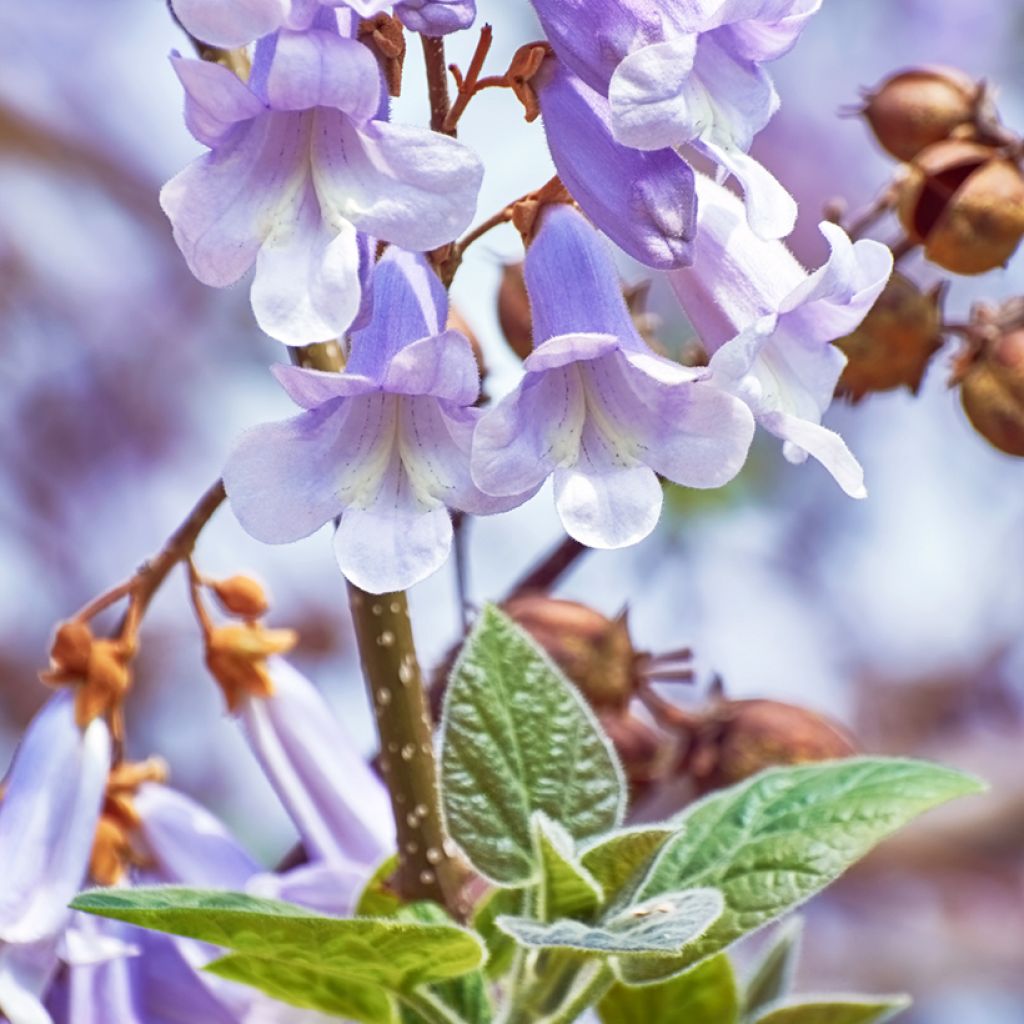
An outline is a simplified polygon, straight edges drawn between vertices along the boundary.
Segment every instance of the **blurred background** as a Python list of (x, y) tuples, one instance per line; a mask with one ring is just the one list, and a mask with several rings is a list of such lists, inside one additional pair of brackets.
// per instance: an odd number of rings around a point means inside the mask
[[(708, 501), (676, 493), (657, 535), (636, 550), (588, 555), (558, 590), (613, 615), (628, 604), (635, 643), (653, 651), (692, 645), (701, 684), (719, 672), (729, 695), (793, 701), (843, 721), (867, 751), (930, 757), (977, 772), (992, 783), (991, 794), (931, 816), (886, 846), (810, 907), (801, 985), (812, 990), (910, 991), (917, 1001), (907, 1024), (1010, 1024), (1024, 1018), (1024, 462), (999, 453), (972, 430), (948, 385), (949, 359), (936, 359), (916, 399), (904, 390), (833, 408), (830, 419), (866, 466), (870, 500), (851, 503), (815, 463), (791, 468), (773, 443), (761, 445), (741, 481)], [(254, 327), (246, 283), (214, 292), (190, 278), (156, 202), (159, 186), (201, 150), (182, 126), (180, 90), (165, 57), (186, 44), (159, 0), (51, 1), (0, 6), (0, 739), (0, 765), (6, 765), (24, 723), (47, 694), (38, 681), (53, 625), (151, 555), (218, 473), (233, 440), (247, 425), (293, 412), (266, 370), (285, 353)], [(827, 0), (795, 49), (774, 67), (783, 107), (755, 150), (800, 200), (802, 216), (793, 247), (809, 267), (825, 256), (816, 225), (827, 202), (840, 196), (859, 209), (881, 189), (893, 168), (859, 119), (838, 116), (867, 87), (901, 66), (951, 63), (996, 85), (1004, 121), (1024, 131), (1024, 5), (1006, 0)], [(295, 841), (287, 820), (258, 773), (205, 669), (182, 578), (168, 581), (147, 622), (128, 722), (129, 754), (167, 758), (174, 783), (217, 811), (268, 865)], [(274, 595), (271, 623), (301, 630), (297, 664), (314, 678), (367, 752), (373, 737), (355, 662), (343, 587), (324, 532), (290, 548), (265, 548), (246, 538), (225, 508), (200, 540), (198, 563), (207, 574), (255, 573)], [(471, 104), (461, 134), (488, 162), (479, 214), (484, 217), (551, 176), (541, 126), (525, 124), (511, 96), (495, 89)], [(467, 562), (473, 600), (495, 599), (561, 535), (546, 491), (523, 510), (471, 525)], [(492, 395), (509, 388), (517, 368), (497, 329), (495, 299), (503, 263), (520, 257), (511, 229), (494, 232), (474, 250), (454, 288), (455, 300), (484, 345)], [(414, 620), (424, 662), (437, 662), (460, 634), (453, 573), (447, 569), (413, 591)], [(495, 25), (494, 70), (501, 70), (520, 43), (539, 36), (525, 0), (480, 0), (481, 13)], [(955, 282), (947, 302), (962, 321), (973, 301), (1024, 294), (1024, 255), (1004, 270)], [(425, 121), (418, 54), (411, 52), (396, 119)], [(684, 340), (687, 328), (656, 285), (650, 301), (667, 344)], [(923, 284), (945, 275), (912, 256), (905, 269)], [(450, 56), (465, 65), (476, 37), (452, 42)], [(643, 269), (623, 263), (624, 278), (639, 283)]]

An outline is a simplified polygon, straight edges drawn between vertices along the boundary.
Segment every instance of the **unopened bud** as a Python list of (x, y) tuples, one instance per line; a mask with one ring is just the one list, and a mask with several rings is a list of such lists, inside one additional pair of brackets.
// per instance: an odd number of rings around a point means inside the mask
[(505, 265), (498, 294), (498, 316), (500, 325), (505, 338), (511, 348), (521, 360), (525, 360), (530, 354), (533, 348), (532, 315), (521, 262)]
[(970, 77), (955, 69), (934, 67), (911, 69), (895, 74), (866, 95), (862, 112), (883, 148), (902, 161), (910, 161), (926, 147), (949, 138), (959, 130), (967, 130), (974, 120), (982, 90)]
[(1024, 177), (1016, 164), (989, 147), (970, 142), (951, 140), (932, 145), (919, 154), (898, 186), (900, 220), (910, 240), (924, 245), (927, 258), (945, 269), (961, 274), (979, 274), (1004, 265), (1013, 254), (1024, 234)]
[(266, 594), (262, 586), (252, 578), (242, 575), (236, 575), (227, 579), (210, 582), (209, 587), (217, 598), (219, 604), (226, 613), (249, 619), (256, 619), (265, 615), (268, 609), (268, 602)]
[(875, 305), (855, 332), (835, 343), (846, 355), (848, 360), (839, 382), (838, 391), (857, 401), (869, 393), (886, 391), (905, 386), (916, 394), (930, 360), (943, 345), (941, 308), (943, 291), (941, 287), (925, 292), (903, 275), (894, 273)]
[(89, 657), (93, 642), (93, 635), (88, 625), (82, 621), (72, 620), (63, 623), (57, 628), (51, 650), (54, 676), (84, 677), (87, 671)]
[(961, 398), (966, 413), (975, 429), (993, 445), (1008, 454), (1024, 457), (1024, 328), (1018, 328), (998, 335), (987, 343), (961, 374)]
[(856, 753), (855, 741), (839, 725), (808, 709), (771, 700), (722, 701), (701, 718), (686, 754), (685, 766), (700, 794), (733, 785), (767, 768), (848, 757)]

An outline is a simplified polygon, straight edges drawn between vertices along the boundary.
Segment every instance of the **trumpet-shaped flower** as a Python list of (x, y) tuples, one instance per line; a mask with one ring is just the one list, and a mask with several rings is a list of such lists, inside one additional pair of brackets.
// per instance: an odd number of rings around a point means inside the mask
[(282, 28), (299, 31), (311, 28), (322, 8), (348, 8), (361, 18), (370, 18), (393, 7), (406, 28), (429, 35), (441, 35), (469, 27), (475, 19), (475, 0), (385, 0), (172, 0), (173, 11), (190, 34), (211, 45), (232, 48), (242, 46)]
[(854, 242), (835, 224), (822, 223), (821, 229), (832, 250), (828, 262), (809, 275), (782, 242), (767, 242), (755, 236), (745, 221), (742, 205), (733, 194), (704, 175), (698, 175), (699, 222), (694, 267), (668, 275), (678, 298), (711, 356), (710, 365), (714, 380), (747, 402), (761, 426), (785, 441), (784, 451), (789, 461), (803, 462), (809, 453), (821, 462), (850, 496), (864, 497), (863, 471), (840, 437), (820, 424), (847, 358), (831, 342), (853, 331), (871, 309), (892, 272), (892, 255), (887, 247), (870, 239)]
[(40, 1000), (57, 967), (58, 948), (71, 914), (67, 906), (82, 884), (92, 847), (110, 765), (111, 743), (109, 731), (103, 719), (96, 719), (83, 731), (76, 725), (73, 693), (65, 691), (50, 699), (30, 725), (15, 756), (0, 809), (0, 971), (0, 1009), (16, 1024), (48, 1024), (50, 1019)]
[(236, 515), (247, 532), (266, 543), (286, 543), (305, 537), (329, 521), (339, 519), (334, 548), (344, 575), (363, 590), (380, 593), (406, 588), (436, 571), (447, 558), (453, 537), (449, 508), (480, 515), (504, 510), (517, 502), (489, 497), (474, 485), (469, 474), (469, 449), (478, 411), (472, 407), (479, 394), (479, 374), (470, 344), (461, 333), (445, 330), (448, 296), (423, 257), (390, 248), (374, 273), (374, 315), (368, 327), (353, 334), (346, 372), (334, 374), (278, 366), (275, 375), (294, 401), (308, 411), (292, 420), (256, 427), (243, 436), (225, 467), (225, 487)]
[(707, 371), (686, 368), (653, 354), (641, 339), (629, 315), (610, 254), (593, 228), (573, 208), (549, 206), (526, 258), (525, 275), (533, 312), (535, 348), (524, 364), (525, 376), (519, 386), (481, 419), (473, 440), (472, 475), (482, 490), (499, 496), (531, 491), (553, 474), (557, 510), (568, 533), (586, 545), (612, 549), (638, 542), (652, 531), (660, 515), (662, 495), (658, 474), (689, 487), (718, 487), (732, 478), (743, 465), (753, 433), (753, 418), (741, 402), (706, 382)]
[(419, 127), (394, 125), (377, 118), (381, 97), (380, 73), (366, 46), (325, 29), (301, 33), (284, 31), (261, 42), (249, 86), (220, 65), (175, 57), (172, 62), (186, 92), (186, 121), (192, 134), (211, 149), (164, 185), (160, 202), (171, 221), (177, 242), (195, 276), (210, 286), (227, 286), (256, 266), (251, 296), (257, 321), (267, 333), (287, 344), (303, 344), (340, 337), (358, 317), (370, 255), (368, 235), (422, 252), (449, 242), (470, 223), (483, 171), (477, 156), (455, 140)]
[(649, 267), (665, 270), (687, 265), (692, 261), (692, 240), (696, 227), (696, 203), (692, 168), (672, 149), (646, 152), (619, 144), (613, 136), (609, 103), (558, 60), (547, 59), (534, 82), (542, 112), (549, 148), (562, 181), (592, 221), (627, 253)]
[(690, 146), (718, 164), (724, 173), (737, 177), (745, 192), (751, 225), (762, 238), (778, 238), (789, 234), (797, 216), (794, 201), (772, 175), (747, 153), (754, 138), (778, 109), (778, 96), (763, 64), (780, 56), (791, 47), (808, 19), (820, 7), (820, 0), (671, 0), (656, 4), (640, 0), (532, 0), (556, 53), (588, 84), (609, 98), (614, 136), (622, 144), (644, 150)]

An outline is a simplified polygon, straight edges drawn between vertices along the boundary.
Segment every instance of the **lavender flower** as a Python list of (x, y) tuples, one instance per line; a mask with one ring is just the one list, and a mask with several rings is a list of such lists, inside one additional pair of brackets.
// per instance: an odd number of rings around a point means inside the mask
[(692, 261), (692, 240), (696, 227), (696, 205), (692, 169), (671, 149), (645, 152), (619, 144), (612, 135), (610, 108), (605, 97), (588, 86), (558, 60), (547, 59), (535, 81), (549, 147), (561, 180), (594, 223), (631, 256), (650, 267), (665, 270), (687, 265)]
[(243, 436), (224, 469), (225, 486), (235, 514), (247, 532), (266, 543), (285, 543), (300, 539), (340, 516), (334, 547), (343, 574), (360, 588), (377, 594), (406, 588), (434, 572), (446, 560), (453, 537), (448, 508), (484, 515), (511, 507), (517, 500), (497, 500), (482, 493), (471, 481), (468, 465), (472, 431), (479, 414), (472, 406), (479, 393), (479, 374), (468, 340), (456, 331), (446, 331), (447, 295), (424, 258), (391, 248), (378, 265), (374, 274), (375, 314), (369, 326), (352, 337), (350, 360), (344, 374), (330, 374), (285, 367), (275, 368), (276, 377), (295, 402), (309, 411), (289, 421), (258, 426)]
[(360, 42), (318, 28), (302, 34), (284, 31), (260, 43), (251, 83), (247, 86), (221, 65), (175, 57), (172, 62), (186, 90), (186, 119), (193, 136), (212, 149), (166, 184), (160, 202), (172, 222), (175, 238), (193, 273), (204, 283), (220, 287), (235, 282), (255, 263), (252, 302), (258, 323), (267, 333), (289, 345), (338, 338), (355, 321), (362, 299), (361, 268), (368, 267), (368, 245), (359, 232), (417, 250), (428, 250), (451, 240), (467, 226), (473, 215), (483, 170), (475, 154), (451, 138), (418, 127), (394, 125), (376, 118), (381, 101), (380, 73), (371, 54)]
[(892, 254), (886, 246), (871, 240), (851, 241), (841, 227), (825, 222), (820, 227), (832, 249), (828, 262), (809, 276), (782, 242), (767, 242), (757, 238), (747, 225), (741, 203), (733, 194), (704, 175), (698, 175), (699, 223), (694, 267), (668, 275), (680, 302), (711, 355), (710, 366), (714, 380), (747, 402), (761, 426), (785, 441), (784, 452), (791, 462), (803, 462), (809, 453), (821, 462), (850, 496), (865, 497), (863, 471), (840, 437), (819, 424), (830, 403), (847, 358), (830, 342), (853, 331), (875, 303), (892, 271)]
[(517, 389), (484, 415), (473, 438), (472, 475), (481, 489), (500, 496), (533, 490), (553, 474), (557, 508), (567, 532), (590, 547), (615, 548), (638, 542), (652, 531), (660, 516), (662, 492), (657, 473), (689, 487), (718, 487), (732, 478), (743, 465), (753, 433), (752, 417), (740, 402), (705, 382), (707, 371), (688, 369), (653, 354), (640, 338), (630, 318), (610, 256), (596, 232), (570, 207), (549, 207), (542, 215), (542, 226), (526, 257), (525, 272), (533, 313), (535, 349), (524, 363), (525, 377)]
[(105, 721), (96, 718), (83, 732), (75, 723), (74, 696), (69, 690), (51, 698), (31, 723), (16, 754), (0, 809), (0, 864), (3, 870), (3, 884), (0, 888), (0, 1008), (16, 1024), (48, 1024), (50, 1019), (40, 999), (56, 970), (58, 949), (71, 914), (67, 905), (78, 891), (86, 871), (110, 767), (111, 741)]
[(299, 31), (310, 28), (322, 8), (349, 8), (360, 18), (370, 18), (393, 7), (406, 28), (429, 35), (441, 35), (469, 27), (475, 19), (475, 0), (382, 0), (171, 0), (174, 11), (187, 31), (200, 40), (215, 46), (232, 48), (242, 46), (282, 28)]
[(821, 0), (668, 0), (658, 4), (638, 0), (532, 0), (556, 53), (586, 83), (609, 98), (612, 128), (619, 143), (644, 150), (691, 146), (742, 183), (752, 228), (763, 238), (787, 236), (796, 220), (796, 204), (772, 175), (747, 153), (756, 134), (768, 123), (778, 107), (778, 97), (763, 64), (787, 52)]

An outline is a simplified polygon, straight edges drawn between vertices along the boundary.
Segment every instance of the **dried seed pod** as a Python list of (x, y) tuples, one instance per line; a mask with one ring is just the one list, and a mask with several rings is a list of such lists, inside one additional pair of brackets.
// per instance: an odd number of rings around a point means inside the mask
[(242, 575), (237, 575), (224, 580), (214, 581), (208, 584), (226, 613), (249, 619), (255, 619), (265, 615), (269, 607), (267, 596), (263, 588), (255, 579)]
[(888, 391), (904, 385), (916, 394), (930, 360), (942, 346), (942, 300), (945, 289), (941, 286), (924, 293), (915, 283), (897, 272), (891, 278), (875, 305), (856, 331), (835, 343), (849, 359), (839, 382), (838, 392), (858, 401), (868, 393)]
[(1004, 265), (1014, 253), (1024, 233), (1024, 178), (1019, 167), (993, 148), (971, 142), (951, 140), (932, 145), (919, 154), (897, 186), (899, 200), (898, 211), (901, 222), (910, 240), (924, 245), (927, 258), (946, 269), (958, 274), (979, 274)]
[(580, 603), (552, 598), (544, 594), (528, 594), (504, 603), (503, 610), (530, 634), (580, 689), (594, 708), (600, 710), (625, 710), (635, 691), (635, 667), (638, 653), (633, 648), (625, 614), (612, 619)]
[(724, 700), (699, 717), (690, 734), (690, 743), (682, 766), (700, 794), (732, 785), (770, 767), (841, 758), (854, 755), (857, 751), (853, 738), (839, 725), (812, 711), (795, 705), (769, 700)]
[(646, 796), (655, 785), (669, 773), (676, 754), (676, 741), (666, 733), (633, 714), (610, 711), (599, 714), (602, 727), (614, 745), (623, 767), (630, 789), (631, 802), (635, 802)]
[(901, 161), (910, 161), (926, 147), (949, 138), (955, 132), (970, 130), (983, 92), (983, 88), (960, 70), (941, 67), (921, 67), (900, 72), (890, 77), (865, 95), (865, 102), (861, 111), (882, 147)]
[(506, 341), (519, 358), (525, 360), (533, 349), (532, 324), (532, 316), (523, 271), (523, 263), (513, 263), (504, 266), (498, 294), (498, 319)]
[(960, 383), (963, 407), (974, 428), (994, 446), (1011, 455), (1024, 456), (1024, 328), (1017, 328), (992, 337), (963, 371)]

